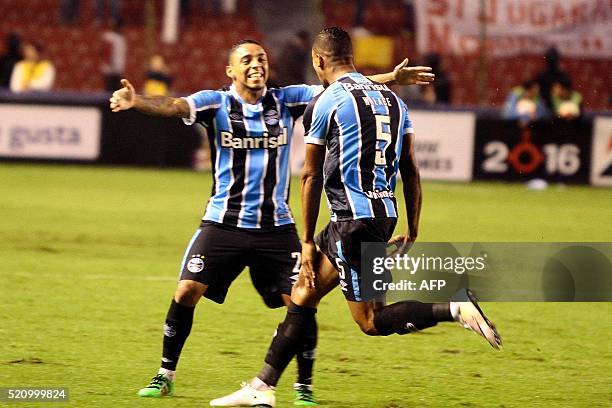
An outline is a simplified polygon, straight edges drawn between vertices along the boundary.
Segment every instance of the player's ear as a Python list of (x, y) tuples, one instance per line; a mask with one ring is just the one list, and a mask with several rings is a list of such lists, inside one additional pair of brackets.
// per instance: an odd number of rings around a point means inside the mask
[(227, 65), (226, 68), (226, 74), (230, 79), (234, 80), (235, 78), (233, 71), (233, 67), (231, 65)]
[(315, 61), (315, 66), (320, 69), (323, 70), (325, 66), (325, 62), (323, 57), (319, 54), (315, 54), (315, 58), (314, 63)]

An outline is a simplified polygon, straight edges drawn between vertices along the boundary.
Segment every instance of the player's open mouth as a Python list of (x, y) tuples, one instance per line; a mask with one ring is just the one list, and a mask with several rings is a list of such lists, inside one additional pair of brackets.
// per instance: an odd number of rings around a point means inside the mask
[(248, 76), (249, 79), (261, 79), (263, 78), (263, 74), (259, 72), (257, 72), (249, 75)]

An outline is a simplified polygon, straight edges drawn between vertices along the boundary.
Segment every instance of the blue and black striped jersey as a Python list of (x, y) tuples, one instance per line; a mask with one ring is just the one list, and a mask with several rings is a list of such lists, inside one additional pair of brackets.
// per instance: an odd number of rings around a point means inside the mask
[(244, 228), (268, 228), (295, 223), (288, 204), (290, 177), (289, 157), (294, 120), (303, 114), (307, 104), (321, 88), (317, 86), (297, 85), (280, 88), (266, 89), (257, 104), (248, 104), (239, 96), (233, 86), (227, 91), (200, 91), (185, 98), (190, 106), (190, 118), (183, 120), (187, 124), (200, 123), (207, 127), (211, 144), (214, 184), (203, 219)]
[(304, 115), (304, 124), (306, 131), (306, 143), (328, 146), (324, 167), (324, 186), (332, 221), (338, 221), (365, 218), (378, 218), (397, 217), (397, 205), (394, 193), (401, 149), (404, 135), (413, 131), (406, 104), (385, 85), (374, 83), (356, 71), (342, 76), (328, 87), (325, 91), (310, 102)]

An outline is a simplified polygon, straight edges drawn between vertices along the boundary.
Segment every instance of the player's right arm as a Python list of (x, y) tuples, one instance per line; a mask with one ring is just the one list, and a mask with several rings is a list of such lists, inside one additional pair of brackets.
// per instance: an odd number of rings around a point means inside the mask
[(408, 222), (408, 230), (405, 235), (395, 236), (389, 243), (397, 246), (399, 254), (406, 253), (415, 241), (419, 232), (419, 225), (422, 203), (421, 182), (414, 151), (415, 135), (405, 107), (406, 115), (403, 127), (403, 135), (402, 148), (399, 161), (399, 169), (402, 177), (403, 185), (403, 193), (406, 206)]
[(334, 99), (327, 93), (317, 95), (308, 106), (304, 114), (304, 120), (306, 152), (301, 181), (301, 197), (304, 226), (302, 245), (302, 268), (300, 272), (305, 278), (308, 288), (315, 288), (315, 260), (317, 253), (314, 241), (315, 230), (319, 212), (320, 202), (323, 186), (323, 168), (325, 157), (327, 135), (329, 131), (331, 118), (335, 113)]
[(191, 114), (190, 107), (186, 99), (163, 96), (145, 96), (136, 94), (135, 90), (131, 83), (126, 79), (122, 79), (121, 83), (124, 87), (115, 91), (110, 99), (110, 107), (113, 112), (117, 112), (133, 108), (143, 113), (157, 116), (183, 118), (189, 118)]

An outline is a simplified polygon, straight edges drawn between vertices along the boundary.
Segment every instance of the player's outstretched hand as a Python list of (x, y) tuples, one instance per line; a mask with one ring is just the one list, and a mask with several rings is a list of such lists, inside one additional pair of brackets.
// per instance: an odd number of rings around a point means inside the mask
[(124, 87), (112, 93), (112, 97), (110, 99), (110, 109), (114, 112), (118, 112), (124, 110), (130, 109), (134, 106), (135, 98), (135, 90), (132, 84), (126, 79), (122, 79), (121, 83)]
[(411, 85), (415, 84), (420, 85), (428, 85), (435, 80), (435, 75), (431, 73), (432, 69), (431, 67), (421, 66), (407, 66), (409, 62), (409, 58), (405, 58), (401, 63), (394, 68), (393, 72), (395, 81), (399, 85)]
[(306, 284), (307, 288), (311, 289), (315, 289), (316, 285), (315, 260), (317, 255), (317, 251), (316, 246), (313, 242), (302, 243), (302, 261), (300, 273), (302, 279), (304, 279)]
[(407, 253), (410, 249), (414, 243), (416, 237), (412, 237), (407, 235), (397, 235), (390, 239), (388, 243), (387, 247), (395, 247), (394, 251), (388, 257), (394, 257), (397, 255), (403, 255)]

